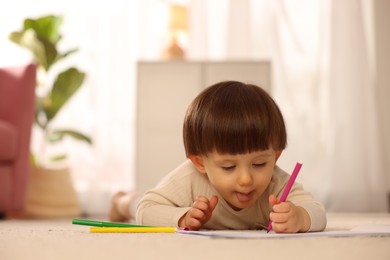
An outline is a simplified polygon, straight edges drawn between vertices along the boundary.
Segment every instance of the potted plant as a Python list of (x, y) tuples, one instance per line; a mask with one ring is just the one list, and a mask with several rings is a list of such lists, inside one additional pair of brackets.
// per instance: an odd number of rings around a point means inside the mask
[(57, 73), (60, 61), (63, 61), (72, 54), (76, 53), (78, 49), (72, 49), (61, 53), (58, 47), (61, 40), (60, 27), (63, 20), (62, 16), (49, 15), (33, 19), (25, 19), (21, 30), (10, 33), (9, 39), (15, 43), (29, 50), (37, 66), (37, 85), (35, 123), (42, 135), (42, 143), (38, 153), (32, 153), (32, 159), (33, 169), (28, 192), (26, 210), (33, 215), (47, 217), (78, 215), (80, 211), (78, 200), (72, 184), (68, 168), (54, 168), (47, 163), (66, 159), (66, 153), (46, 158), (47, 145), (61, 142), (66, 136), (91, 144), (91, 138), (81, 132), (70, 129), (57, 129), (51, 125), (59, 112), (82, 85), (85, 78), (85, 73), (74, 67), (68, 68), (61, 72)]

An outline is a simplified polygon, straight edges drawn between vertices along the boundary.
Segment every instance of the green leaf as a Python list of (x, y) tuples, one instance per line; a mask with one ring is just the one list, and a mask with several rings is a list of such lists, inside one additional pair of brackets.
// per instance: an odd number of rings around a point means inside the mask
[(37, 160), (36, 155), (31, 152), (30, 153), (30, 161), (32, 166), (36, 166), (37, 164)]
[(62, 16), (49, 15), (35, 19), (25, 19), (23, 29), (17, 32), (14, 32), (9, 35), (10, 40), (30, 50), (33, 54), (35, 61), (47, 71), (58, 61), (63, 59), (77, 51), (77, 49), (73, 49), (60, 54), (57, 49), (57, 43), (61, 40), (60, 29), (63, 20)]
[(37, 19), (26, 19), (24, 22), (24, 28), (25, 30), (32, 29), (34, 30), (39, 38), (52, 43), (54, 44), (58, 42), (61, 38), (61, 36), (59, 32), (59, 29), (64, 19), (60, 16), (48, 15), (49, 16), (44, 16)]
[(61, 155), (51, 156), (49, 159), (52, 161), (58, 161), (63, 160), (67, 158), (67, 155), (63, 154), (59, 154)]
[(50, 98), (44, 102), (44, 108), (48, 122), (50, 122), (56, 115), (68, 100), (72, 97), (75, 92), (79, 89), (83, 82), (85, 77), (85, 73), (81, 72), (75, 68), (70, 68), (65, 71), (59, 74), (55, 81), (53, 85), (52, 91), (48, 94)]
[(56, 142), (60, 141), (66, 136), (72, 137), (73, 138), (77, 140), (83, 141), (91, 145), (92, 143), (92, 141), (90, 137), (84, 134), (77, 131), (66, 129), (58, 129), (58, 130), (51, 131), (53, 132), (48, 136), (50, 142)]
[(58, 58), (58, 54), (57, 49), (55, 43), (53, 43), (45, 39), (40, 39), (42, 45), (45, 51), (45, 57), (44, 55), (45, 61), (45, 62), (43, 66), (46, 71), (48, 71), (52, 66), (55, 62), (59, 60)]
[(48, 71), (53, 64), (64, 57), (63, 55), (59, 56), (56, 45), (61, 38), (59, 31), (60, 26), (62, 23), (62, 17), (50, 15), (51, 16), (46, 16), (36, 19), (25, 19), (24, 24), (24, 28), (18, 32), (14, 32), (9, 35), (10, 40), (30, 50), (34, 57), (35, 61), (47, 71)]
[(50, 67), (47, 61), (46, 49), (44, 45), (36, 36), (35, 32), (32, 30), (26, 30), (28, 31), (13, 32), (9, 35), (9, 39), (22, 47), (29, 49), (32, 53), (36, 62), (46, 70)]
[(72, 49), (63, 53), (64, 54), (58, 54), (57, 57), (56, 61), (62, 60), (63, 59), (71, 55), (72, 54), (77, 52), (78, 50), (79, 49), (76, 48)]

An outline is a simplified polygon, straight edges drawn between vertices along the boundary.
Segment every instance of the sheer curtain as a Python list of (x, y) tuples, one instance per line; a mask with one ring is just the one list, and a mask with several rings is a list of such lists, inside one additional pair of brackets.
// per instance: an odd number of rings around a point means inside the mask
[(324, 202), (329, 211), (386, 211), (386, 176), (384, 169), (383, 147), (381, 145), (375, 94), (374, 58), (372, 48), (372, 28), (370, 28), (370, 12), (371, 1), (323, 1), (303, 0), (285, 1), (281, 0), (205, 1), (191, 0), (193, 33), (191, 53), (196, 57), (211, 59), (269, 59), (272, 63), (272, 94), (279, 104), (285, 116), (289, 135), (289, 145), (278, 163), (287, 171), (292, 169), (297, 160), (303, 161), (304, 167), (299, 179), (317, 197)]
[(376, 102), (373, 68), (374, 59), (370, 44), (370, 31), (367, 14), (363, 8), (363, 1), (309, 1), (304, 0), (295, 2), (281, 1), (275, 2), (274, 9), (276, 29), (271, 32), (276, 34), (274, 45), (275, 83), (274, 95), (279, 101), (285, 114), (290, 137), (289, 146), (281, 163), (290, 166), (293, 160), (304, 160), (305, 168), (301, 177), (302, 182), (322, 200), (330, 211), (386, 211), (386, 176), (384, 171), (383, 150), (379, 139), (380, 135)]
[(372, 55), (369, 36), (366, 27), (363, 6), (363, 2), (353, 1), (333, 1), (331, 10), (333, 15), (331, 26), (332, 37), (331, 42), (329, 81), (329, 91), (330, 103), (329, 110), (332, 126), (330, 130), (329, 144), (330, 148), (330, 181), (332, 188), (329, 198), (329, 205), (332, 209), (341, 210), (386, 211), (386, 178), (383, 157), (384, 152), (380, 138), (377, 103), (375, 88), (374, 61)]
[(68, 61), (69, 65), (75, 65), (86, 71), (88, 77), (84, 85), (59, 116), (56, 125), (74, 128), (90, 134), (95, 141), (92, 147), (68, 140), (59, 149), (71, 149), (70, 160), (74, 179), (85, 213), (107, 213), (111, 193), (118, 189), (129, 190), (134, 189), (134, 138), (136, 79), (136, 60), (141, 59), (158, 60), (165, 42), (168, 4), (172, 2), (180, 2), (188, 5), (190, 13), (190, 30), (187, 51), (189, 59), (212, 60), (269, 59), (272, 63), (272, 93), (285, 115), (289, 137), (289, 145), (279, 161), (280, 166), (289, 172), (297, 160), (304, 162), (299, 181), (318, 198), (326, 203), (327, 209), (337, 211), (385, 211), (385, 174), (383, 168), (382, 148), (379, 140), (372, 65), (372, 54), (363, 5), (372, 1), (344, 1), (296, 0), (291, 1), (245, 0), (143, 0), (133, 1), (117, 0), (92, 2), (71, 0), (62, 2), (46, 0), (29, 1), (15, 0), (0, 10), (1, 16), (6, 23), (0, 24), (0, 66), (6, 66), (26, 62), (30, 59), (26, 52), (8, 41), (7, 36), (10, 31), (19, 29), (24, 18), (52, 13), (64, 15), (63, 36), (64, 49), (78, 46), (81, 50)]

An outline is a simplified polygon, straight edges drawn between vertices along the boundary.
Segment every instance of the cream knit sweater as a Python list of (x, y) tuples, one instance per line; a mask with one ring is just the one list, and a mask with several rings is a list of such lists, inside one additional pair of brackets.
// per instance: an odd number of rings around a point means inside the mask
[[(238, 230), (255, 229), (261, 226), (267, 226), (269, 220), (270, 206), (268, 200), (269, 194), (274, 194), (279, 198), (281, 195), (290, 175), (285, 172), (276, 166), (274, 170), (273, 177), (269, 186), (263, 194), (252, 207), (237, 211), (233, 210), (219, 195), (208, 180), (206, 175), (200, 174), (193, 165), (191, 161), (187, 160), (161, 180), (157, 187), (146, 192), (138, 205), (136, 219), (138, 223), (143, 225), (164, 226), (177, 226), (179, 220), (191, 207), (196, 197), (202, 195), (209, 198), (213, 195), (219, 196), (219, 201), (213, 212), (211, 219), (204, 225), (203, 229), (233, 229)], [(311, 219), (311, 224), (310, 231), (320, 231), (324, 229), (326, 225), (326, 215), (323, 204), (315, 200), (309, 192), (304, 191), (301, 184), (295, 183), (289, 194), (287, 200), (295, 204), (304, 208), (308, 213)]]

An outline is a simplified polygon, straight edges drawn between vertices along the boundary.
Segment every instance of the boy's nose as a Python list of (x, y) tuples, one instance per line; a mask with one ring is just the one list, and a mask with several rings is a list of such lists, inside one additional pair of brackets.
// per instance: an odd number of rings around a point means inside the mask
[(238, 184), (241, 186), (245, 186), (252, 185), (253, 181), (253, 179), (252, 175), (249, 170), (244, 170), (240, 172), (238, 178)]

